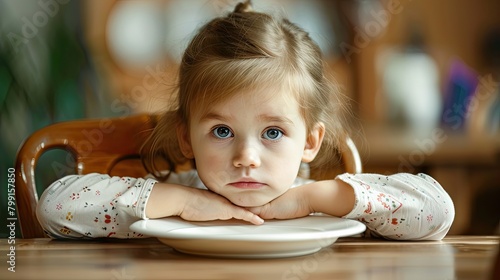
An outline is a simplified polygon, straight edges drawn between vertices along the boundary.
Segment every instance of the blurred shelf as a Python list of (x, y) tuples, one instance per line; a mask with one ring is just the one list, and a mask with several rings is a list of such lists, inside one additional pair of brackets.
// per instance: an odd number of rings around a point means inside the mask
[(437, 128), (425, 135), (418, 135), (410, 130), (398, 129), (384, 125), (365, 124), (364, 129), (363, 140), (356, 141), (362, 157), (366, 165), (395, 165), (399, 167), (404, 166), (409, 164), (413, 166), (434, 165), (492, 165), (496, 163), (500, 160), (500, 135), (482, 136), (477, 135), (473, 136)]

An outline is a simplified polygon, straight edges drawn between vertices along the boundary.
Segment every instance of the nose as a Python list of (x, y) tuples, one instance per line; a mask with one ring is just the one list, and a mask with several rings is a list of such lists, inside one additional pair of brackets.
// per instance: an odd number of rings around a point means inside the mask
[(235, 147), (236, 149), (233, 159), (233, 165), (236, 167), (248, 167), (255, 168), (260, 167), (261, 163), (259, 151), (259, 147), (256, 145), (249, 142), (245, 142)]

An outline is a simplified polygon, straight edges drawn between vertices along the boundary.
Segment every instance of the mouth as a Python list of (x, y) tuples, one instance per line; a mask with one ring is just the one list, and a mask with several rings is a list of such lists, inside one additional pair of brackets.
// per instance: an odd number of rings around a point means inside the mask
[(230, 183), (228, 185), (241, 189), (259, 189), (265, 186), (266, 184), (250, 179), (243, 179), (238, 181)]

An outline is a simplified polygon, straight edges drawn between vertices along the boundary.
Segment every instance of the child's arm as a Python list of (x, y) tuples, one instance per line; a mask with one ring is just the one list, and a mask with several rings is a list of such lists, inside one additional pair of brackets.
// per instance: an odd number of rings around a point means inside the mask
[(391, 239), (412, 240), (440, 240), (447, 234), (453, 222), (455, 213), (453, 203), (450, 197), (438, 182), (428, 175), (422, 174), (415, 175), (404, 173), (389, 176), (370, 174), (362, 174), (354, 175), (344, 174), (337, 177), (352, 186), (356, 194), (356, 203), (353, 211), (346, 215), (345, 218), (356, 219), (366, 224), (369, 229), (376, 235)]
[[(427, 175), (396, 174), (391, 176), (372, 174), (344, 174), (339, 176), (334, 180), (316, 182), (292, 189), (279, 198), (264, 206), (250, 210), (265, 219), (274, 218), (290, 218), (304, 216), (314, 212), (321, 212), (336, 216), (358, 220), (366, 224), (369, 230), (376, 235), (389, 239), (412, 240), (438, 240), (443, 238), (450, 228), (454, 218), (454, 207), (450, 197), (436, 181)], [(345, 186), (349, 186), (350, 190)]]
[(41, 197), (37, 207), (37, 218), (44, 229), (52, 238), (96, 238), (100, 237), (131, 238), (143, 237), (138, 233), (130, 231), (129, 226), (139, 219), (164, 217), (178, 215), (189, 220), (208, 220), (237, 218), (258, 224), (263, 223), (261, 219), (254, 214), (244, 209), (235, 206), (225, 199), (206, 190), (201, 190), (178, 185), (160, 183), (152, 179), (138, 179), (126, 177), (112, 177), (100, 174), (70, 175), (55, 182), (47, 188)]
[(287, 219), (301, 217), (317, 212), (325, 213), (334, 216), (341, 217), (351, 212), (354, 206), (355, 200), (353, 188), (342, 180), (331, 180), (319, 181), (296, 187), (289, 190), (278, 198), (263, 206), (250, 208), (248, 209), (265, 219)]
[[(170, 216), (179, 216), (184, 219), (191, 221), (201, 221), (237, 219), (244, 220), (256, 224), (261, 224), (265, 221), (253, 213), (243, 208), (236, 206), (224, 197), (207, 190), (199, 189), (171, 184), (158, 183), (154, 188), (149, 199), (146, 209), (146, 216), (149, 218), (158, 218)], [(173, 203), (166, 203), (170, 201)]]
[(129, 230), (129, 226), (134, 222), (144, 217), (144, 209), (150, 193), (157, 181), (152, 179), (138, 179), (126, 177), (111, 177), (107, 175), (93, 173), (86, 175), (70, 175), (56, 181), (45, 190), (40, 199), (37, 206), (37, 217), (41, 225), (51, 238), (96, 238), (100, 237), (133, 238), (142, 237), (142, 235)]

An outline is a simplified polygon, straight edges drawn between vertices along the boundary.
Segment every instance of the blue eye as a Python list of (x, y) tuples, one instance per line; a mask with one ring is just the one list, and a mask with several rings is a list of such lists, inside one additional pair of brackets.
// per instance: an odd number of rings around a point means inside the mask
[(223, 139), (225, 139), (233, 136), (233, 134), (229, 128), (225, 126), (218, 126), (212, 130), (213, 135), (218, 138)]
[(267, 130), (263, 133), (263, 137), (268, 140), (274, 140), (274, 141), (279, 139), (283, 136), (283, 132), (281, 130), (273, 128)]

